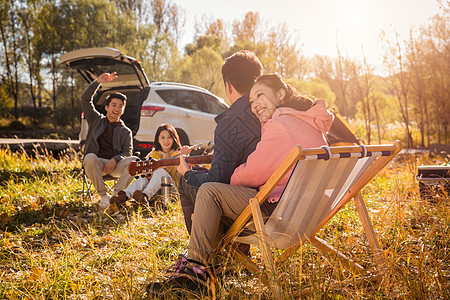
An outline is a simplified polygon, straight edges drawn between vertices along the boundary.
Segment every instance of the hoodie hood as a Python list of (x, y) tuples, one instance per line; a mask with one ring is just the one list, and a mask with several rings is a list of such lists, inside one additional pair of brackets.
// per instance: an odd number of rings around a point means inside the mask
[(315, 101), (315, 103), (309, 110), (305, 111), (300, 111), (292, 108), (286, 107), (280, 107), (276, 109), (272, 117), (273, 118), (284, 115), (292, 115), (301, 119), (323, 133), (327, 133), (330, 129), (334, 119), (334, 116), (326, 107), (325, 101), (321, 99)]

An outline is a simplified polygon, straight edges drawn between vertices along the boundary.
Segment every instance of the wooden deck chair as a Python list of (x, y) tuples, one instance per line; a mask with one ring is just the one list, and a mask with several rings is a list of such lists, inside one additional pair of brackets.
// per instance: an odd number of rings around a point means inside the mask
[[(327, 147), (307, 149), (303, 149), (299, 146), (294, 148), (254, 198), (250, 199), (250, 203), (229, 229), (223, 239), (221, 250), (228, 248), (231, 241), (253, 244), (260, 244), (265, 267), (275, 276), (275, 267), (270, 248), (274, 247), (284, 249), (277, 262), (282, 262), (299, 249), (308, 240), (324, 254), (334, 254), (345, 266), (358, 270), (364, 269), (358, 264), (354, 263), (315, 235), (344, 205), (354, 198), (357, 210), (369, 243), (377, 268), (381, 268), (384, 263), (384, 255), (378, 242), (360, 191), (364, 186), (398, 154), (403, 147), (399, 141), (389, 145)], [(294, 169), (282, 194), (278, 205), (264, 224), (259, 206), (269, 195), (281, 180), (294, 165)], [(248, 222), (252, 216), (257, 232), (248, 236), (238, 236)], [(280, 297), (280, 291), (275, 279), (268, 281), (266, 276), (266, 283), (268, 283), (275, 299)], [(259, 271), (258, 266), (247, 259), (244, 263), (246, 268), (253, 272)], [(239, 260), (244, 259), (238, 252)]]

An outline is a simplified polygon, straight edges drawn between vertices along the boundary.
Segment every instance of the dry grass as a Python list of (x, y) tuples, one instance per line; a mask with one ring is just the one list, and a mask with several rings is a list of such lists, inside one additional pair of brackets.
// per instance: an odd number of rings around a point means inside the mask
[[(188, 238), (179, 206), (175, 200), (166, 211), (129, 208), (108, 215), (98, 212), (94, 201), (83, 201), (81, 195), (80, 163), (76, 155), (70, 153), (61, 159), (44, 156), (31, 157), (25, 154), (13, 154), (0, 149), (0, 299), (143, 299), (146, 284), (151, 278), (156, 277), (186, 249)], [(311, 246), (306, 246), (279, 268), (279, 283), (283, 288), (284, 298), (298, 298), (297, 293), (306, 293), (302, 298), (328, 299), (355, 298), (450, 299), (450, 201), (441, 199), (435, 204), (422, 201), (418, 194), (418, 186), (415, 175), (419, 163), (439, 163), (423, 157), (409, 156), (396, 160), (365, 188), (363, 192), (374, 226), (388, 260), (386, 272), (378, 284), (358, 279), (361, 277), (344, 269), (331, 257), (323, 257)], [(364, 266), (374, 268), (373, 262), (353, 205), (348, 204), (321, 232), (322, 237), (345, 254)], [(220, 299), (270, 299), (270, 291), (260, 283), (257, 277), (248, 274), (238, 267), (235, 273), (228, 275), (216, 285), (216, 297)]]

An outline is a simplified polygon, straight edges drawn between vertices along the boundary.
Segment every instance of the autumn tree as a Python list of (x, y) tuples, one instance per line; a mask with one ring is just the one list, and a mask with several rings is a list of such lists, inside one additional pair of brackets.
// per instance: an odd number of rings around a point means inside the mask
[(271, 27), (267, 36), (264, 40), (267, 46), (267, 57), (265, 67), (269, 72), (275, 72), (286, 78), (292, 78), (303, 79), (306, 74), (306, 68), (304, 68), (305, 63), (306, 63), (301, 51), (300, 37), (294, 32), (290, 31), (287, 23), (282, 23), (275, 26)]
[(424, 87), (428, 90), (426, 102), (430, 107), (429, 113), (431, 115), (427, 123), (428, 126), (432, 125), (431, 131), (436, 134), (438, 143), (449, 143), (449, 138), (448, 140), (450, 122), (448, 116), (450, 113), (450, 104), (448, 100), (450, 97), (450, 47), (448, 43), (450, 35), (450, 10), (447, 10), (447, 14), (437, 15), (432, 19), (429, 25), (421, 29), (420, 35), (423, 39), (424, 50), (423, 54), (426, 71)]
[(151, 4), (152, 10), (151, 9), (152, 25), (155, 29), (154, 35), (150, 42), (149, 47), (150, 51), (147, 54), (148, 56), (142, 59), (148, 59), (150, 63), (150, 73), (148, 75), (151, 80), (160, 80), (163, 78), (167, 78), (168, 72), (170, 69), (179, 59), (176, 41), (180, 32), (180, 26), (182, 26), (180, 15), (180, 12), (177, 5), (167, 0), (153, 0)]
[(43, 86), (41, 71), (41, 53), (35, 50), (35, 45), (37, 42), (35, 32), (37, 21), (38, 10), (41, 8), (42, 2), (35, 0), (26, 0), (18, 11), (18, 18), (21, 24), (22, 47), (23, 51), (24, 64), (27, 70), (29, 91), (34, 110), (33, 116), (36, 122), (38, 115), (37, 108), (42, 106), (41, 98)]
[(225, 52), (229, 44), (229, 39), (227, 30), (224, 23), (221, 19), (216, 19), (216, 20), (209, 18), (206, 16), (202, 16), (201, 20), (195, 22), (194, 27), (195, 30), (193, 43), (187, 44), (185, 50), (187, 56), (191, 56), (193, 54), (197, 51), (205, 47), (209, 47), (221, 55)]
[(207, 89), (217, 95), (224, 97), (224, 89), (221, 72), (221, 67), (223, 63), (223, 60), (220, 54), (210, 47), (203, 47), (191, 55), (186, 57), (183, 64), (182, 71), (181, 81), (199, 86)]
[(0, 28), (1, 46), (0, 51), (2, 54), (3, 65), (6, 71), (3, 75), (3, 80), (6, 84), (8, 94), (14, 98), (14, 116), (16, 120), (19, 116), (18, 107), (20, 92), (20, 83), (19, 76), (21, 59), (20, 36), (15, 33), (20, 31), (20, 24), (17, 12), (19, 8), (17, 1), (2, 1), (2, 5), (0, 8)]
[(389, 84), (390, 93), (396, 97), (406, 131), (406, 135), (407, 147), (413, 147), (413, 142), (411, 134), (410, 113), (409, 98), (411, 86), (411, 80), (410, 75), (407, 71), (406, 58), (405, 60), (404, 54), (403, 43), (401, 42), (398, 34), (396, 34), (395, 44), (386, 39), (385, 40), (387, 52), (384, 58), (384, 62), (390, 73), (386, 78)]
[(333, 58), (326, 56), (320, 56), (316, 55), (311, 60), (311, 68), (315, 69), (313, 73), (318, 77), (327, 82), (332, 90), (336, 95), (336, 105), (338, 109), (344, 116), (347, 120), (355, 114), (356, 110), (355, 105), (349, 105), (348, 101), (349, 95), (349, 90), (348, 86), (352, 76), (351, 67), (352, 63), (351, 60), (340, 56), (337, 58)]

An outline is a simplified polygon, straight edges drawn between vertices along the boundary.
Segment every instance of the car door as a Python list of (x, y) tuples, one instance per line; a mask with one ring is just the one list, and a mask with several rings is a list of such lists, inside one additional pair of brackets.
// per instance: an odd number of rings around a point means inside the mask
[(185, 128), (181, 128), (186, 131), (191, 144), (202, 143), (206, 144), (213, 140), (215, 124), (214, 117), (216, 116), (206, 112), (206, 110), (204, 102), (200, 92), (194, 90), (179, 88), (175, 89), (159, 90), (156, 93), (167, 103), (178, 108), (175, 110), (167, 110), (168, 115), (167, 116), (168, 122), (171, 119), (173, 123), (180, 123), (184, 124)]

